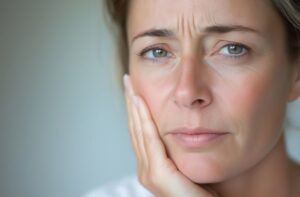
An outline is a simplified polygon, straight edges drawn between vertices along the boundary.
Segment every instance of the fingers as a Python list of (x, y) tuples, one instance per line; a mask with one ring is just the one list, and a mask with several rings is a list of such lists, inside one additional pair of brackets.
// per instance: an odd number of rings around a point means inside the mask
[(125, 93), (125, 97), (127, 109), (128, 115), (128, 121), (129, 131), (131, 138), (134, 149), (137, 147), (137, 141), (133, 132), (130, 131), (132, 131), (134, 126), (133, 124), (132, 113), (133, 113), (132, 110), (131, 104), (132, 105), (129, 93), (127, 89), (128, 89), (127, 86), (129, 86), (125, 83), (125, 79), (124, 78)]
[(143, 140), (143, 144), (145, 145), (145, 149), (147, 156), (150, 161), (154, 166), (161, 167), (161, 164), (165, 164), (164, 163), (167, 158), (165, 148), (160, 138), (157, 128), (145, 103), (139, 96), (137, 100), (139, 116), (140, 116), (142, 130), (144, 135)]
[(144, 147), (143, 140), (143, 135), (140, 118), (138, 112), (138, 110), (136, 104), (136, 98), (130, 79), (127, 75), (124, 76), (125, 94), (128, 112), (129, 132), (130, 134), (134, 150), (136, 154), (137, 158), (139, 171), (143, 170), (140, 168), (143, 168), (149, 164), (146, 163), (148, 163)]
[(129, 77), (125, 76), (124, 79), (124, 84), (126, 89), (126, 93), (127, 101), (129, 108), (130, 133), (132, 140), (134, 144), (134, 148), (138, 158), (139, 174), (141, 181), (147, 184), (153, 184), (150, 182), (156, 181), (163, 173), (164, 167), (168, 167), (172, 166), (172, 169), (176, 169), (174, 165), (170, 165), (169, 159), (167, 157), (165, 149), (163, 144), (158, 133), (158, 131), (145, 102), (138, 96), (135, 95), (131, 82)]
[(139, 174), (139, 179), (144, 186), (157, 196), (186, 196), (190, 197), (201, 196), (212, 196), (206, 194), (208, 193), (193, 183), (178, 171), (172, 160), (167, 157), (166, 151), (163, 143), (159, 135), (158, 130), (153, 120), (146, 104), (141, 97), (136, 95), (133, 88), (129, 77), (126, 75), (124, 76), (125, 94), (128, 113), (129, 131), (135, 153), (137, 157)]
[(137, 138), (134, 132), (133, 132), (135, 128), (133, 117), (134, 116), (133, 113), (134, 113), (132, 109), (132, 102), (130, 98), (129, 97), (128, 93), (125, 93), (126, 102), (127, 106), (128, 116), (128, 124), (130, 137), (134, 150), (136, 153), (137, 157), (141, 156), (135, 151), (138, 150), (138, 145)]
[(164, 146), (161, 140), (156, 127), (149, 111), (144, 101), (140, 97), (136, 96), (134, 91), (129, 77), (125, 75), (124, 77), (124, 81), (127, 92), (129, 94), (128, 98), (130, 106), (130, 113), (131, 129), (131, 135), (136, 139), (132, 139), (136, 142), (136, 149), (140, 149), (139, 153), (143, 154), (144, 160), (151, 163), (154, 162), (154, 164), (160, 165), (166, 158), (166, 154)]

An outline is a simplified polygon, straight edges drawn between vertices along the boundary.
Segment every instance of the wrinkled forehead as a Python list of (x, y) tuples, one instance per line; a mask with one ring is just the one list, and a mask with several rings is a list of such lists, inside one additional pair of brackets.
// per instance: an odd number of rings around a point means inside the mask
[(171, 29), (178, 32), (191, 31), (199, 31), (207, 26), (216, 25), (241, 25), (258, 30), (259, 31), (267, 33), (271, 31), (275, 31), (276, 25), (281, 22), (281, 18), (272, 4), (271, 0), (193, 0), (132, 0), (129, 9), (128, 22), (127, 29), (129, 37), (141, 31), (144, 31), (148, 29), (158, 29), (162, 28), (167, 29)]

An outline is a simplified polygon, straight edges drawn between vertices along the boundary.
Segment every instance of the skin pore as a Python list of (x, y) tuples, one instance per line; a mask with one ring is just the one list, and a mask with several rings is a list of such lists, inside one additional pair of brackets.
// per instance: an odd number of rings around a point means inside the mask
[[(287, 103), (297, 98), (300, 90), (299, 67), (296, 60), (292, 61), (287, 53), (284, 24), (280, 16), (276, 11), (269, 0), (213, 0), (209, 1), (199, 0), (182, 1), (178, 0), (132, 0), (129, 10), (128, 22), (129, 64), (130, 76), (135, 90), (147, 105), (169, 156), (179, 170), (192, 181), (199, 184), (210, 184), (213, 189), (224, 196), (256, 196), (295, 196), (300, 195), (296, 188), (300, 187), (299, 180), (299, 166), (288, 159), (284, 144), (283, 125)], [(169, 133), (172, 129), (183, 128), (190, 128), (200, 127), (228, 132), (221, 141), (201, 148), (189, 148), (179, 145)]]

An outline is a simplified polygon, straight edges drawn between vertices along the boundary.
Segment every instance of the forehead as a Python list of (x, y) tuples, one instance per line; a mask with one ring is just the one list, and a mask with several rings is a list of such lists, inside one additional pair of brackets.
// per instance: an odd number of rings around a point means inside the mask
[(183, 31), (188, 28), (199, 29), (212, 25), (242, 25), (265, 32), (274, 30), (274, 24), (279, 23), (281, 19), (275, 8), (273, 6), (271, 0), (132, 0), (129, 11), (128, 22), (128, 32), (129, 36), (151, 28), (155, 29), (164, 28), (172, 29), (176, 31)]

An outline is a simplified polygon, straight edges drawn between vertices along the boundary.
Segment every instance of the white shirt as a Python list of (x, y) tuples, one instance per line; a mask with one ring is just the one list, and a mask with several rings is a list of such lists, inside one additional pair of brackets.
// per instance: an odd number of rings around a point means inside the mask
[(93, 191), (85, 196), (86, 197), (154, 197), (154, 195), (152, 194), (140, 184), (136, 176), (130, 176), (132, 177), (127, 177), (117, 181), (112, 182), (101, 187)]

